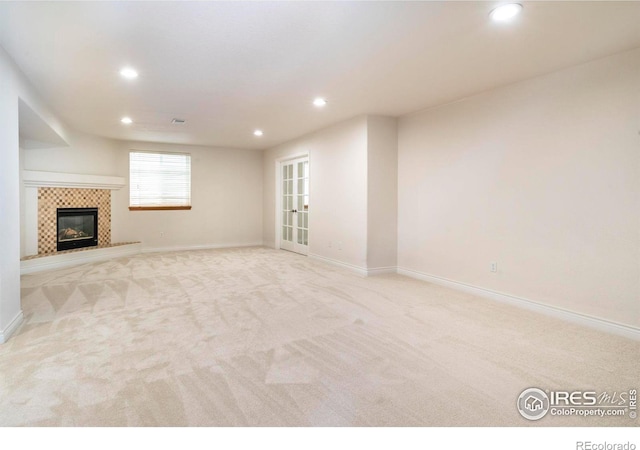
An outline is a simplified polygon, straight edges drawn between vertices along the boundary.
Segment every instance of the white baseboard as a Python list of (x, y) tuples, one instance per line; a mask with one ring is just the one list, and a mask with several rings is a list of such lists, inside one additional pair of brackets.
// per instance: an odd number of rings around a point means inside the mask
[(397, 267), (393, 266), (389, 266), (387, 267), (368, 268), (367, 270), (367, 274), (368, 276), (372, 276), (386, 274), (396, 274), (397, 272)]
[(372, 268), (367, 268), (340, 261), (315, 254), (309, 254), (308, 257), (312, 259), (318, 260), (337, 266), (341, 267), (356, 273), (362, 276), (370, 276), (393, 273), (393, 274), (397, 273), (397, 267), (393, 266)]
[(10, 337), (19, 327), (22, 323), (24, 319), (23, 312), (19, 310), (19, 312), (12, 320), (4, 329), (0, 330), (0, 345), (6, 342)]
[(134, 255), (141, 252), (141, 243), (134, 243), (105, 248), (101, 248), (69, 253), (62, 253), (44, 257), (25, 260), (20, 262), (22, 275), (48, 270), (52, 270), (93, 262), (108, 260), (114, 258)]
[(540, 313), (570, 322), (613, 334), (636, 340), (640, 340), (640, 329), (638, 328), (602, 319), (563, 309), (543, 304), (523, 298), (483, 288), (412, 270), (398, 267), (398, 274), (437, 284), (485, 298), (509, 304)]
[(312, 259), (317, 260), (331, 264), (335, 266), (341, 267), (356, 273), (362, 276), (367, 276), (368, 272), (366, 268), (347, 263), (337, 260), (329, 258), (315, 254), (308, 254), (308, 257)]
[(217, 244), (204, 244), (181, 246), (155, 247), (147, 247), (142, 249), (142, 253), (153, 253), (166, 252), (183, 251), (194, 250), (217, 249), (235, 248), (254, 247), (259, 247), (263, 246), (262, 240), (261, 242), (245, 243)]

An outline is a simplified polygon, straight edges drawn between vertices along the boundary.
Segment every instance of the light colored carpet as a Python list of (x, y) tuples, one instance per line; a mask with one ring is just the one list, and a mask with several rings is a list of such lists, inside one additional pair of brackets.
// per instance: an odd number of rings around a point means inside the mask
[(639, 343), (396, 275), (362, 278), (344, 270), (291, 253), (263, 248), (249, 248), (140, 255), (22, 277), (22, 299), (26, 322), (17, 335), (0, 348), (0, 425), (126, 426), (245, 425), (297, 426), (568, 425), (638, 425), (637, 421), (626, 418), (545, 417), (538, 422), (527, 422), (516, 410), (516, 399), (523, 388), (625, 390), (638, 385)]

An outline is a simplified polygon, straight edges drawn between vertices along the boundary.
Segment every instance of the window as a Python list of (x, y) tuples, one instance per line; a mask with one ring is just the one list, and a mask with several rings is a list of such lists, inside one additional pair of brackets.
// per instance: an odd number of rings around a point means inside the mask
[(130, 210), (160, 210), (191, 209), (191, 159), (189, 154), (169, 153), (158, 153), (131, 151), (130, 156)]

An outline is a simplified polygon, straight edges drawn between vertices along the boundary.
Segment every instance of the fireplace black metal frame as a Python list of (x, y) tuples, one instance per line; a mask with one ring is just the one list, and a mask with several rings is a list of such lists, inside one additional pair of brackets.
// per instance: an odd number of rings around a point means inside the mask
[[(59, 251), (94, 246), (98, 246), (98, 208), (57, 208), (56, 227), (57, 250)], [(77, 239), (65, 241), (60, 241), (60, 218), (63, 217), (77, 216), (79, 215), (90, 215), (94, 217), (93, 226), (93, 236), (82, 239)]]

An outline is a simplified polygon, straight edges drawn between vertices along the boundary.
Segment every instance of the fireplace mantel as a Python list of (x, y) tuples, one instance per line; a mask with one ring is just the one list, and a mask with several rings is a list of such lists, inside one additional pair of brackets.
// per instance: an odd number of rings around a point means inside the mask
[(22, 171), (24, 187), (60, 187), (90, 189), (103, 189), (118, 190), (125, 186), (126, 182), (124, 177), (79, 174), (26, 170)]

